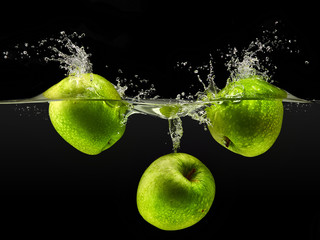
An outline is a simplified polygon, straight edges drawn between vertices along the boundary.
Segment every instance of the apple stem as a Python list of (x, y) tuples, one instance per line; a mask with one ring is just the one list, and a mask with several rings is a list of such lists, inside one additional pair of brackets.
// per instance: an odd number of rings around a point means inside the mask
[(191, 180), (192, 175), (196, 172), (196, 169), (194, 168), (187, 174), (186, 178), (189, 180)]
[(225, 147), (227, 147), (228, 148), (231, 142), (231, 140), (227, 137), (225, 135), (224, 140)]

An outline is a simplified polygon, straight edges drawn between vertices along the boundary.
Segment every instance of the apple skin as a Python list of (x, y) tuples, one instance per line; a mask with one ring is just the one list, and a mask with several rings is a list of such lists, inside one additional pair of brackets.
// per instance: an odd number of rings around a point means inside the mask
[(208, 119), (212, 122), (208, 126), (210, 133), (217, 142), (231, 151), (246, 157), (254, 157), (264, 153), (274, 144), (280, 133), (282, 125), (283, 115), (283, 108), (282, 99), (287, 98), (287, 92), (268, 83), (258, 76), (253, 76), (230, 83), (215, 96), (222, 99), (235, 98), (237, 101), (224, 101), (216, 103), (206, 109)]
[(201, 162), (197, 158), (185, 153), (172, 153), (163, 156), (154, 161), (146, 170), (140, 180), (136, 197), (138, 210), (140, 214), (145, 220), (159, 229), (171, 231), (183, 229), (192, 226), (201, 220), (208, 212), (213, 202), (215, 195), (215, 181), (209, 169)]
[[(91, 73), (87, 73), (79, 76), (69, 76), (47, 90), (43, 96), (56, 101), (50, 101), (49, 108), (49, 113), (50, 119), (54, 127), (61, 137), (78, 150), (89, 155), (96, 155), (109, 148), (123, 136), (125, 129), (124, 117), (127, 110), (125, 103), (121, 101), (121, 97), (111, 83), (99, 75)], [(110, 99), (110, 101), (100, 100), (98, 99)], [(84, 99), (97, 99), (88, 101)]]

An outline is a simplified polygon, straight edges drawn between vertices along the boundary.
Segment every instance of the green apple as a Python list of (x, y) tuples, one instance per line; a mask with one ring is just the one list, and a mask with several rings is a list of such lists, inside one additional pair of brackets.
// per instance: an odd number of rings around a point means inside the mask
[(181, 108), (180, 106), (176, 104), (171, 104), (173, 105), (166, 105), (162, 106), (159, 110), (160, 114), (160, 116), (167, 119), (171, 119), (177, 117), (177, 115), (179, 111)]
[(267, 151), (274, 143), (278, 137), (281, 130), (283, 115), (283, 108), (282, 99), (287, 98), (287, 92), (267, 82), (259, 76), (250, 77), (231, 82), (214, 97), (219, 98), (226, 101), (218, 102), (207, 108), (207, 118), (211, 121), (208, 127), (214, 139), (223, 146), (235, 153), (248, 157), (252, 157), (257, 156)]
[(146, 170), (140, 180), (136, 197), (138, 210), (142, 217), (148, 222), (158, 228), (164, 230), (180, 230), (192, 226), (203, 218), (208, 212), (213, 202), (215, 194), (215, 181), (209, 169), (201, 162), (196, 158), (185, 153), (172, 153), (163, 156), (154, 161)]
[(125, 130), (124, 116), (127, 110), (126, 104), (122, 101), (120, 96), (112, 84), (104, 78), (98, 75), (92, 73), (88, 73), (77, 76), (69, 76), (47, 90), (43, 95), (50, 100), (49, 109), (49, 114), (51, 122), (58, 133), (70, 144), (81, 152), (91, 155), (96, 155), (110, 147), (121, 138)]

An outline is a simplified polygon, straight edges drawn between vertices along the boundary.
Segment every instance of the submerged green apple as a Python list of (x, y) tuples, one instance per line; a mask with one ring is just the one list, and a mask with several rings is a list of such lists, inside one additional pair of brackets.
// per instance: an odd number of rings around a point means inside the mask
[[(206, 109), (208, 119), (212, 122), (208, 126), (211, 134), (216, 141), (231, 151), (247, 157), (253, 157), (261, 154), (265, 152), (273, 145), (280, 133), (283, 119), (283, 108), (282, 99), (287, 98), (287, 92), (267, 82), (258, 76), (254, 76), (247, 78), (238, 80), (230, 83), (215, 96), (218, 98), (226, 99), (226, 101), (219, 102)], [(231, 97), (235, 101), (230, 101)]]
[(49, 107), (49, 114), (51, 122), (56, 130), (67, 142), (80, 151), (87, 154), (92, 155), (98, 154), (110, 147), (121, 138), (125, 130), (124, 116), (127, 109), (126, 104), (122, 102), (120, 96), (112, 84), (104, 78), (98, 75), (92, 73), (88, 73), (77, 76), (69, 76), (47, 90), (43, 95), (49, 99), (57, 99), (57, 101), (51, 101)]
[(180, 230), (192, 226), (203, 218), (209, 210), (213, 202), (215, 194), (215, 184), (214, 179), (209, 169), (201, 162), (196, 158), (190, 155), (183, 153), (172, 153), (159, 158), (150, 165), (144, 173), (140, 180), (137, 192), (137, 206), (140, 214), (146, 221), (160, 229), (165, 230)]

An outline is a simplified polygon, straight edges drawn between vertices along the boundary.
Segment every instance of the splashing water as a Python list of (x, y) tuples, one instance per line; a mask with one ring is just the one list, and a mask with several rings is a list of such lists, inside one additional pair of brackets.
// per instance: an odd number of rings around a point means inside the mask
[(183, 131), (182, 122), (181, 118), (177, 117), (179, 118), (170, 119), (168, 120), (169, 128), (169, 133), (172, 141), (173, 147), (173, 151), (176, 152), (177, 152), (180, 147), (180, 142), (183, 135)]
[(260, 59), (258, 56), (259, 53), (263, 53), (270, 52), (272, 48), (267, 43), (263, 43), (258, 39), (249, 44), (248, 48), (240, 52), (235, 48), (232, 49), (230, 54), (227, 55), (227, 57), (230, 57), (230, 60), (225, 64), (229, 73), (230, 73), (230, 78), (227, 80), (228, 82), (250, 77), (254, 75), (260, 75), (265, 81), (270, 81), (270, 77), (268, 69), (262, 64)]
[[(46, 57), (43, 59), (47, 62), (58, 62), (60, 68), (66, 70), (66, 76), (73, 75), (78, 76), (85, 73), (93, 73), (93, 66), (90, 60), (91, 54), (87, 53), (85, 47), (79, 47), (72, 39), (78, 40), (84, 38), (85, 34), (80, 34), (75, 33), (68, 35), (63, 31), (61, 31), (59, 39), (51, 38), (48, 40), (43, 40), (39, 42), (39, 46), (43, 46), (46, 44), (50, 44), (47, 48), (53, 53), (50, 57)], [(148, 80), (141, 78), (137, 75), (131, 78), (124, 77), (124, 72), (121, 68), (117, 70), (118, 75), (115, 80), (116, 84), (114, 86), (122, 99), (127, 99), (126, 93), (129, 88), (135, 94), (131, 99), (140, 100), (150, 98), (155, 91), (154, 85), (147, 86)], [(110, 68), (107, 65), (106, 68)]]
[[(212, 54), (209, 54), (209, 62), (199, 66), (192, 66), (190, 62), (185, 61), (181, 62), (177, 62), (176, 65), (177, 69), (185, 69), (195, 75), (197, 80), (201, 84), (202, 88), (201, 90), (200, 90), (196, 93), (194, 95), (190, 93), (188, 95), (183, 92), (177, 95), (176, 99), (180, 99), (193, 101), (198, 100), (206, 100), (206, 96), (205, 92), (210, 91), (215, 94), (220, 90), (215, 83), (214, 79), (215, 79), (214, 69), (213, 64), (213, 58)], [(193, 83), (190, 87), (194, 87)], [(203, 78), (203, 75), (205, 75), (205, 78)]]
[[(227, 53), (224, 53), (219, 50), (220, 56), (225, 62), (225, 66), (230, 75), (225, 84), (245, 78), (251, 77), (257, 75), (269, 83), (273, 83), (272, 75), (277, 68), (270, 59), (269, 54), (277, 50), (285, 50), (292, 54), (298, 54), (299, 50), (295, 47), (296, 40), (294, 40), (279, 37), (279, 31), (275, 29), (271, 31), (267, 30), (263, 30), (263, 35), (250, 43), (247, 48), (240, 51), (235, 47), (228, 47)], [(178, 94), (176, 99), (179, 100), (183, 99), (185, 100), (209, 102), (208, 93), (210, 92), (214, 98), (220, 90), (215, 83), (215, 80), (213, 55), (209, 54), (209, 62), (199, 66), (193, 66), (187, 61), (176, 62), (177, 69), (185, 69), (195, 75), (197, 80), (201, 83), (203, 90), (198, 91), (195, 95), (189, 95), (183, 98), (184, 94)], [(207, 131), (207, 125), (211, 123), (207, 118), (204, 105), (200, 105), (193, 108), (191, 106), (181, 112), (202, 124)], [(288, 99), (283, 101), (301, 102), (307, 103), (309, 102), (295, 97), (288, 93)], [(203, 72), (206, 72), (206, 76), (203, 78)]]
[[(220, 90), (215, 83), (214, 64), (213, 55), (209, 53), (209, 59), (208, 63), (194, 67), (188, 61), (178, 62), (177, 66), (182, 69), (186, 69), (193, 74), (194, 74), (198, 82), (202, 85), (202, 89), (193, 95), (183, 92), (177, 95), (176, 99), (160, 99), (159, 96), (152, 96), (156, 91), (154, 84), (149, 85), (149, 81), (137, 75), (129, 78), (123, 76), (123, 70), (118, 69), (118, 76), (115, 80), (117, 83), (115, 87), (122, 99), (132, 105), (132, 108), (128, 115), (139, 113), (156, 116), (164, 119), (168, 119), (169, 131), (173, 146), (173, 151), (177, 152), (180, 146), (180, 142), (183, 135), (183, 129), (181, 117), (189, 116), (204, 126), (205, 131), (210, 122), (207, 118), (205, 108), (213, 104), (214, 100), (208, 98), (208, 92), (214, 97)], [(234, 47), (229, 47), (228, 52), (224, 53), (220, 52), (220, 58), (226, 61), (225, 66), (230, 75), (226, 82), (235, 81), (255, 75), (259, 75), (268, 82), (272, 82), (269, 68), (276, 69), (269, 60), (267, 54), (271, 52), (280, 45), (279, 38), (270, 38), (263, 37), (262, 40), (258, 39), (252, 41), (246, 49), (239, 51)], [(87, 53), (83, 46), (80, 47), (70, 39), (76, 38), (80, 39), (84, 37), (84, 33), (80, 35), (76, 33), (68, 36), (63, 30), (58, 39), (51, 38), (48, 40), (43, 40), (39, 42), (39, 47), (43, 47), (47, 44), (52, 44), (46, 48), (51, 52), (51, 56), (43, 58), (47, 62), (58, 62), (60, 68), (66, 70), (68, 75), (79, 75), (92, 72), (92, 64), (89, 59), (91, 55)], [(40, 95), (34, 98), (23, 101), (15, 100), (5, 102), (7, 103), (44, 102), (49, 100)], [(23, 50), (20, 56), (31, 58), (27, 50)], [(131, 90), (135, 94), (132, 98), (126, 95), (127, 90)], [(22, 47), (35, 49), (34, 45), (26, 43)], [(5, 59), (11, 55), (8, 51), (4, 51), (3, 54)], [(264, 54), (264, 59), (259, 56)], [(300, 98), (295, 101), (302, 101)]]
[[(238, 81), (239, 79), (251, 77), (255, 75), (261, 76), (261, 78), (270, 83), (275, 82), (272, 78), (277, 68), (277, 66), (273, 64), (271, 59), (270, 54), (276, 51), (284, 51), (291, 54), (299, 54), (300, 51), (296, 45), (296, 39), (289, 39), (284, 36), (282, 36), (280, 30), (276, 29), (279, 23), (280, 22), (276, 21), (272, 30), (266, 29), (262, 30), (262, 35), (249, 43), (248, 47), (241, 50), (239, 50), (235, 47), (228, 45), (227, 50), (223, 52), (221, 49), (217, 49), (214, 54), (209, 54), (209, 62), (199, 66), (193, 66), (187, 61), (177, 62), (177, 69), (185, 69), (195, 75), (198, 81), (202, 84), (204, 91), (200, 91), (194, 95), (188, 98), (194, 99), (194, 96), (198, 99), (206, 99), (206, 92), (209, 91), (215, 96), (220, 90), (215, 83), (215, 76), (213, 67), (214, 63), (213, 58), (222, 59), (225, 63), (224, 65), (229, 73), (229, 77), (226, 81), (227, 84), (232, 81)], [(205, 79), (201, 73), (205, 71), (207, 72)], [(310, 63), (306, 59), (305, 64)]]
[[(89, 59), (90, 55), (85, 50), (83, 46), (79, 47), (71, 41), (64, 31), (62, 30), (60, 39), (55, 40), (63, 46), (66, 47), (70, 54), (67, 54), (63, 52), (56, 47), (51, 46), (47, 47), (56, 54), (49, 57), (45, 57), (45, 61), (56, 61), (60, 64), (60, 68), (67, 70), (67, 75), (73, 75), (78, 76), (85, 73), (92, 73), (92, 64)], [(79, 35), (75, 33), (71, 36), (76, 37), (83, 38), (85, 34)]]
[(117, 77), (116, 78), (117, 85), (115, 87), (119, 94), (123, 99), (127, 98), (126, 93), (127, 90), (131, 90), (129, 91), (134, 94), (134, 96), (130, 98), (134, 101), (137, 101), (149, 99), (155, 99), (159, 97), (160, 96), (153, 96), (153, 95), (156, 91), (154, 84), (149, 84), (149, 80), (142, 78), (138, 75), (134, 75), (133, 77), (124, 77), (123, 75), (124, 73), (122, 69), (118, 69), (119, 76)]

